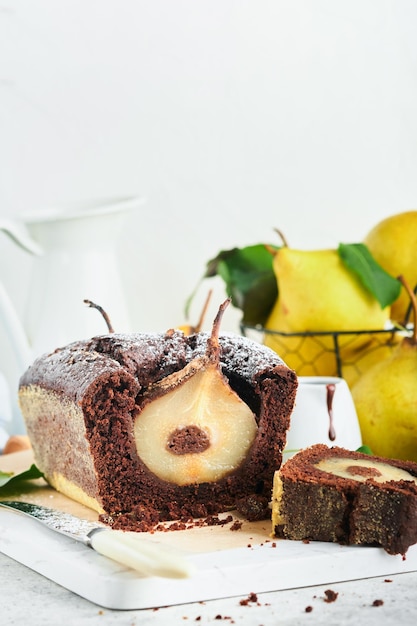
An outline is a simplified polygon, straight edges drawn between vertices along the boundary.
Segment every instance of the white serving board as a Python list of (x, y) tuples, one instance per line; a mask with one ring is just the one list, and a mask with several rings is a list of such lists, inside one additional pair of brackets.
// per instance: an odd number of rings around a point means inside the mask
[[(35, 521), (2, 508), (0, 512), (0, 551), (75, 593), (101, 606), (111, 609), (142, 609), (237, 596), (246, 596), (252, 592), (258, 593), (379, 576), (417, 570), (417, 545), (410, 548), (404, 560), (401, 556), (390, 556), (381, 548), (351, 547), (315, 542), (308, 543), (280, 540), (275, 542), (270, 537), (270, 522), (243, 523), (241, 530), (231, 531), (229, 525), (197, 528), (181, 531), (160, 532), (148, 535), (150, 540), (180, 548), (196, 566), (196, 573), (188, 579), (178, 580), (154, 577), (145, 577), (119, 565), (77, 542), (54, 532)], [(73, 512), (88, 519), (94, 519), (97, 515), (41, 484), (25, 494), (19, 494), (19, 498)], [(0, 468), (5, 470), (4, 463), (0, 463)]]

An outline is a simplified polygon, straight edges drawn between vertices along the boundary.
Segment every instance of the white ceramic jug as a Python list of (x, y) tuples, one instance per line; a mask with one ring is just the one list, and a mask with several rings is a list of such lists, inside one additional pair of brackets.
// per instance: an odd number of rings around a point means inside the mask
[[(127, 214), (141, 205), (143, 201), (137, 197), (120, 197), (61, 207), (41, 213), (29, 213), (16, 220), (0, 220), (0, 229), (21, 247), (33, 255), (32, 273), (23, 322), (18, 317), (4, 288), (0, 285), (0, 325), (4, 326), (11, 342), (21, 374), (37, 355), (76, 340), (107, 332), (107, 327), (99, 312), (88, 308), (82, 301), (88, 299), (95, 302), (106, 310), (116, 331), (128, 333), (131, 329), (117, 261), (116, 245)], [(5, 371), (8, 365), (0, 361), (0, 370)]]

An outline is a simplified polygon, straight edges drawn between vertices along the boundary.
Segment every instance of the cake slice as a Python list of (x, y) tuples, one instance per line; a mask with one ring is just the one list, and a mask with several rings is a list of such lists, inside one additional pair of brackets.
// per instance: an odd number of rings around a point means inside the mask
[(37, 359), (21, 378), (19, 390), (20, 404), (34, 452), (36, 464), (54, 488), (119, 522), (120, 526), (145, 530), (160, 521), (190, 517), (202, 517), (237, 507), (243, 499), (255, 495), (265, 499), (267, 513), (274, 471), (280, 466), (297, 387), (297, 377), (273, 351), (251, 340), (232, 334), (219, 335), (216, 322), (211, 333), (197, 333), (189, 336), (174, 330), (165, 333), (109, 334), (74, 343)]
[(272, 509), (272, 527), (274, 536), (296, 540), (313, 540), (346, 544), (362, 544), (382, 546), (389, 554), (405, 554), (409, 546), (417, 542), (417, 463), (371, 456), (358, 452), (318, 444), (301, 451), (289, 460), (274, 474)]

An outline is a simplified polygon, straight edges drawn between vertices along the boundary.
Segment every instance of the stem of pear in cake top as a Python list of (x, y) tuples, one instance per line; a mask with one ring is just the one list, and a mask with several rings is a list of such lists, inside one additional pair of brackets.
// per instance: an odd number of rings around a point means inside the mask
[(110, 333), (114, 333), (114, 330), (111, 323), (110, 319), (108, 315), (101, 306), (87, 299), (84, 299), (84, 303), (86, 303), (89, 307), (97, 309), (100, 312), (104, 319), (108, 328), (108, 332)]
[(218, 312), (214, 320), (211, 334), (208, 340), (207, 345), (207, 350), (206, 355), (209, 360), (215, 363), (219, 362), (220, 353), (219, 334), (221, 323), (224, 313), (224, 312), (231, 301), (231, 298), (227, 298), (220, 306)]
[(417, 301), (414, 292), (409, 285), (405, 279), (401, 274), (398, 279), (402, 284), (406, 290), (409, 296), (412, 305), (413, 313), (413, 331), (412, 340), (413, 344), (417, 345)]
[(210, 301), (212, 294), (212, 290), (209, 290), (208, 294), (207, 296), (197, 324), (193, 329), (195, 333), (197, 333), (201, 330), (207, 311)]

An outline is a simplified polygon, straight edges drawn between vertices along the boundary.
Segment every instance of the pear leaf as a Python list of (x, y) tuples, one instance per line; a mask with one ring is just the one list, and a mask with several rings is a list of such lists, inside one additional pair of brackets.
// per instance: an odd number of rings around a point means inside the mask
[(36, 467), (33, 463), (30, 468), (24, 471), (17, 474), (13, 472), (6, 472), (0, 471), (0, 490), (7, 485), (7, 487), (11, 486), (15, 487), (17, 483), (23, 482), (29, 480), (41, 478), (45, 475)]
[[(277, 281), (273, 269), (273, 263), (274, 251), (278, 249), (276, 245), (260, 243), (241, 248), (236, 248), (220, 251), (217, 256), (208, 261), (203, 279), (218, 276), (224, 281), (227, 295), (231, 300), (232, 305), (242, 311), (244, 323), (250, 325), (264, 324), (275, 303), (278, 293)], [(187, 311), (194, 293), (187, 301), (186, 310)]]
[(373, 455), (372, 451), (370, 447), (366, 445), (363, 445), (361, 446), (355, 451), (360, 452), (369, 455)]
[(339, 255), (346, 267), (355, 273), (363, 285), (376, 299), (382, 308), (390, 305), (399, 297), (401, 289), (401, 282), (386, 272), (376, 261), (365, 244), (360, 243), (352, 244), (346, 244), (340, 243), (338, 249)]

